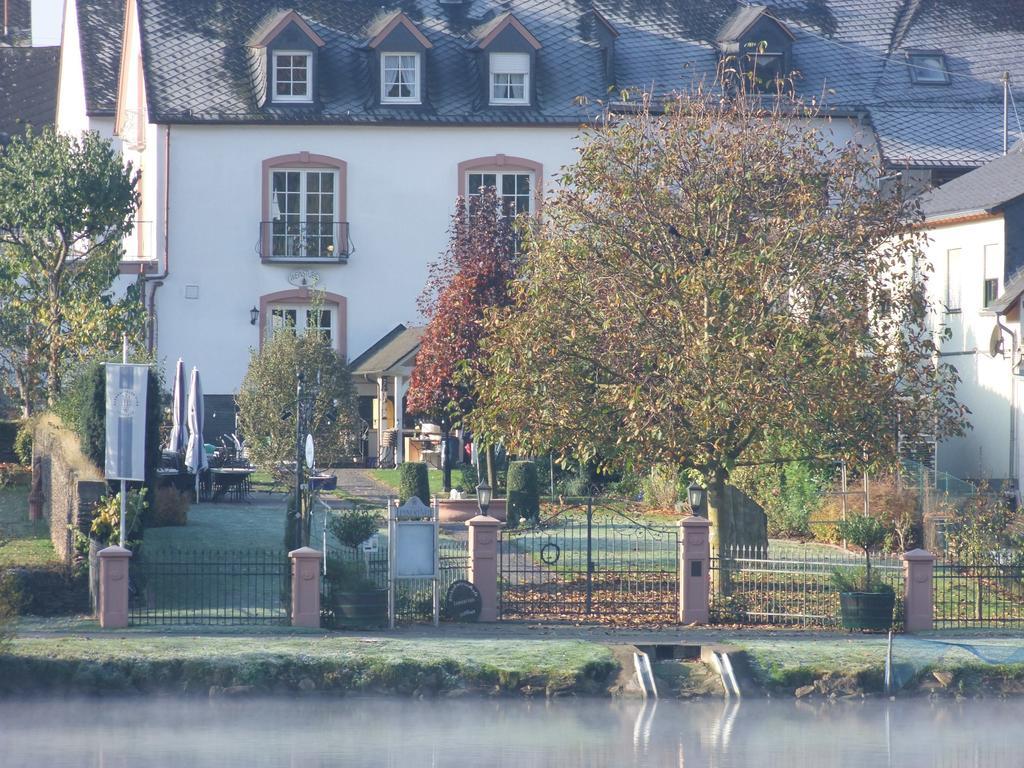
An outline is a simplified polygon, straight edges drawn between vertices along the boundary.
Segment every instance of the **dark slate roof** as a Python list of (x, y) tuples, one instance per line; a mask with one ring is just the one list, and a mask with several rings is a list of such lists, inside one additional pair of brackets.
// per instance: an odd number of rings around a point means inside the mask
[(958, 214), (995, 211), (1004, 205), (1024, 195), (1024, 147), (1018, 146), (1006, 155), (949, 182), (926, 194), (922, 199), (922, 209), (927, 219), (934, 220)]
[[(615, 44), (615, 82), (620, 87), (640, 87), (662, 92), (685, 89), (714, 75), (719, 55), (715, 40), (724, 32), (747, 25), (762, 9), (731, 0), (467, 0), (462, 4), (422, 0), (139, 0), (151, 119), (161, 122), (423, 122), (465, 124), (577, 123), (594, 113), (594, 102), (607, 96), (601, 52), (589, 19), (593, 6), (620, 32)], [(1024, 18), (1017, 0), (778, 0), (766, 4), (767, 12), (794, 33), (792, 60), (801, 93), (838, 110), (871, 115), (886, 159), (893, 165), (976, 167), (998, 156), (1001, 148), (1001, 72), (1010, 71), (1015, 83), (1024, 83)], [(246, 42), (267, 16), (284, 8), (296, 10), (325, 41), (319, 108), (260, 106)], [(490, 108), (479, 95), (472, 31), (509, 11), (543, 44), (537, 56), (537, 102), (529, 108)], [(433, 43), (427, 70), (427, 107), (375, 106), (365, 44), (368, 27), (382, 12), (403, 11)], [(952, 83), (946, 87), (912, 84), (905, 54), (913, 49), (944, 50)], [(120, 4), (124, 0), (78, 0), (82, 3)]]
[(76, 0), (87, 114), (93, 116), (111, 116), (115, 113), (117, 96), (124, 16), (125, 0)]
[(1019, 272), (1006, 283), (1002, 294), (989, 305), (987, 309), (998, 314), (1004, 314), (1010, 309), (1016, 305), (1018, 299), (1024, 292), (1024, 273)]
[[(31, 0), (6, 0), (6, 3), (0, 2), (0, 45), (27, 46), (31, 44)], [(3, 14), (5, 6), (7, 13), (7, 35), (3, 35)]]
[(425, 327), (419, 326), (407, 327), (400, 323), (387, 334), (350, 362), (350, 369), (354, 375), (376, 375), (386, 372), (403, 361), (418, 350)]
[(0, 141), (5, 141), (6, 137), (24, 133), (26, 125), (31, 125), (37, 130), (54, 123), (56, 114), (57, 84), (60, 47), (22, 47), (0, 48)]

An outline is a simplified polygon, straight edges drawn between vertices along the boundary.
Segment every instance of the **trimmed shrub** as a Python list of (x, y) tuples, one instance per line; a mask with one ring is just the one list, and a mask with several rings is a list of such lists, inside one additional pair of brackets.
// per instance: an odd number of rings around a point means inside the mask
[(430, 497), (427, 465), (422, 462), (405, 462), (400, 467), (399, 503), (403, 504), (409, 499), (415, 496), (419, 498), (424, 504), (429, 506), (431, 502)]
[(328, 531), (343, 545), (355, 549), (365, 542), (378, 531), (381, 523), (380, 515), (370, 509), (360, 508), (331, 512), (327, 522)]
[(171, 487), (164, 487), (157, 490), (155, 496), (155, 506), (147, 526), (154, 527), (162, 527), (183, 526), (187, 524), (188, 511), (190, 506), (190, 494)]
[(14, 452), (19, 462), (25, 466), (30, 466), (32, 462), (33, 440), (32, 426), (33, 420), (26, 419), (20, 423), (14, 442)]
[(460, 477), (456, 482), (457, 489), (464, 494), (474, 494), (479, 481), (478, 473), (474, 465), (468, 463), (458, 466)]
[(85, 570), (73, 571), (62, 565), (9, 568), (0, 572), (0, 614), (23, 614), (43, 616), (63, 615), (87, 612), (89, 608), (88, 583)]
[(537, 468), (533, 461), (514, 461), (509, 464), (507, 480), (507, 512), (511, 526), (513, 518), (516, 522), (520, 519), (533, 522), (538, 522), (540, 513)]

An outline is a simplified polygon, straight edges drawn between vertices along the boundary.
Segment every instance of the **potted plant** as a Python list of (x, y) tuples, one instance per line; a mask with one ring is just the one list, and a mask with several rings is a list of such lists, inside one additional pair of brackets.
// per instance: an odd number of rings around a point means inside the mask
[(870, 552), (876, 550), (884, 543), (887, 531), (882, 522), (875, 518), (865, 515), (857, 515), (840, 522), (838, 528), (839, 535), (850, 543), (862, 549), (865, 555), (865, 568), (861, 571), (857, 569), (839, 569), (833, 573), (833, 582), (839, 591), (842, 627), (852, 630), (886, 631), (892, 628), (895, 593), (891, 585), (884, 583), (872, 572)]
[(378, 514), (370, 509), (356, 508), (332, 513), (327, 525), (330, 533), (344, 548), (337, 556), (328, 558), (326, 579), (330, 587), (329, 594), (324, 602), (324, 608), (335, 626), (351, 628), (382, 626), (387, 620), (387, 589), (374, 579), (369, 572), (367, 554), (361, 550), (361, 545), (377, 532), (380, 522)]

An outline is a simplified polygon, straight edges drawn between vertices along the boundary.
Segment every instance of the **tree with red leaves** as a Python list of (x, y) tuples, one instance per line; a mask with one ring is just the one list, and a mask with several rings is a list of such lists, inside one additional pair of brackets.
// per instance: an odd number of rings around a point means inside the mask
[[(512, 221), (500, 204), (492, 187), (467, 200), (459, 197), (451, 222), (449, 247), (439, 260), (431, 265), (426, 285), (417, 304), (427, 324), (416, 359), (407, 400), (409, 411), (440, 421), (445, 440), (451, 427), (460, 425), (475, 404), (475, 394), (466, 374), (468, 367), (480, 351), (485, 313), (491, 308), (509, 304), (508, 284), (514, 275), (515, 236)], [(444, 489), (450, 491), (450, 459), (445, 459)], [(493, 462), (488, 450), (488, 480), (494, 486)]]

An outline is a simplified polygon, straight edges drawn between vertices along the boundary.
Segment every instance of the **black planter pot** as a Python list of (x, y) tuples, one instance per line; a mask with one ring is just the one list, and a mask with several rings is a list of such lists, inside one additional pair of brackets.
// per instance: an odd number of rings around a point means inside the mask
[(887, 631), (892, 628), (895, 602), (895, 594), (889, 590), (882, 592), (860, 592), (840, 593), (840, 602), (842, 626), (846, 629), (853, 630)]
[(372, 628), (384, 626), (387, 622), (387, 609), (388, 603), (387, 590), (382, 589), (348, 592), (342, 591), (333, 593), (332, 606), (334, 613), (336, 626), (340, 628)]

